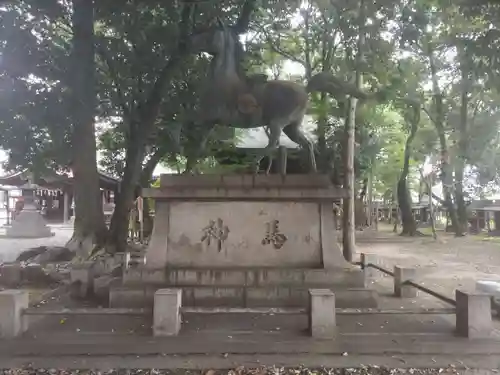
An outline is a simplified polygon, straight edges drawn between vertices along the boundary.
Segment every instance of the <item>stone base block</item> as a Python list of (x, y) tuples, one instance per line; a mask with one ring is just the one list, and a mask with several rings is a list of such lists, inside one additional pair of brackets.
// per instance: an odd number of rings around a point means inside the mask
[(94, 279), (93, 284), (93, 293), (94, 297), (100, 301), (104, 302), (106, 305), (109, 301), (109, 297), (110, 291), (111, 286), (115, 280), (119, 280), (119, 278), (115, 278), (109, 275), (105, 275)]
[(25, 309), (29, 307), (29, 296), (28, 292), (16, 290), (5, 290), (0, 292), (0, 337), (5, 338), (12, 338), (20, 335), (26, 331), (27, 327), (22, 312)]
[(456, 332), (460, 337), (475, 338), (487, 338), (491, 336), (493, 329), (491, 311), (491, 297), (487, 294), (472, 293), (456, 290)]
[(77, 287), (73, 288), (73, 296), (77, 298), (84, 298), (88, 296), (93, 290), (94, 275), (93, 262), (83, 262), (85, 263), (77, 264), (73, 265), (70, 271), (70, 275), (71, 283)]
[(17, 264), (5, 264), (0, 267), (0, 284), (12, 287), (16, 286), (20, 284), (22, 280), (22, 269), (21, 265)]
[(499, 316), (500, 314), (500, 281), (482, 280), (476, 282), (476, 291), (483, 293), (489, 294), (491, 296), (491, 300), (492, 308), (496, 311)]
[(308, 310), (309, 326), (309, 330), (312, 337), (320, 339), (334, 339), (336, 332), (336, 314), (335, 310), (336, 306), (335, 294), (331, 290), (325, 289), (312, 289), (308, 291), (309, 297), (309, 306)]
[[(307, 307), (309, 300), (308, 289), (292, 287), (259, 287), (261, 288), (196, 286), (198, 287), (182, 287), (183, 295), (183, 305), (191, 306), (216, 307), (220, 306), (235, 307)], [(153, 285), (111, 286), (109, 296), (109, 307), (147, 307), (152, 305), (154, 294), (159, 288)], [(378, 304), (378, 295), (376, 291), (367, 289), (340, 289), (335, 291), (337, 308), (376, 308)]]
[(295, 285), (299, 286), (313, 284), (331, 287), (354, 288), (364, 288), (364, 276), (362, 270), (354, 268), (320, 269), (241, 268), (200, 269), (196, 268), (159, 268), (155, 269), (144, 267), (134, 267), (124, 270), (123, 281), (124, 285), (145, 284), (170, 285), (178, 287), (203, 285), (208, 286), (247, 286), (251, 287), (289, 285)]
[(153, 330), (154, 336), (174, 336), (179, 333), (181, 326), (181, 317), (182, 291), (179, 289), (160, 289), (155, 292), (154, 297), (154, 305)]
[(156, 287), (149, 287), (145, 286), (141, 287), (110, 286), (109, 293), (109, 298), (108, 305), (112, 308), (139, 308), (152, 307), (154, 299), (154, 294), (157, 289)]

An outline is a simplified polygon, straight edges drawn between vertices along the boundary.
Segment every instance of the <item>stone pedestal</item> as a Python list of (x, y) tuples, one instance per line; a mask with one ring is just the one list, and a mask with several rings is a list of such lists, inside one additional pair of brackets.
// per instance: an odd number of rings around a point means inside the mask
[(345, 196), (344, 190), (332, 186), (327, 176), (317, 175), (226, 175), (162, 175), (159, 189), (144, 189), (144, 196), (154, 198), (156, 206), (154, 228), (146, 256), (148, 266), (203, 267), (266, 267), (328, 268), (349, 267), (342, 255), (337, 241), (332, 202)]
[(317, 175), (162, 175), (159, 188), (143, 190), (144, 197), (155, 199), (155, 218), (153, 232), (147, 249), (145, 266), (138, 269), (132, 267), (124, 272), (124, 285), (111, 287), (113, 304), (129, 291), (143, 300), (152, 301), (154, 290), (162, 288), (181, 288), (185, 305), (250, 307), (265, 306), (307, 306), (309, 289), (323, 288), (333, 290), (342, 302), (343, 307), (376, 307), (376, 298), (364, 288), (363, 271), (346, 262), (341, 252), (334, 223), (333, 202), (345, 196), (345, 191), (332, 185), (327, 176)]
[(6, 237), (17, 238), (43, 238), (50, 237), (54, 235), (51, 231), (50, 227), (48, 227), (42, 215), (38, 211), (33, 201), (33, 197), (25, 197), (24, 209), (19, 213), (13, 221), (11, 226), (6, 229)]

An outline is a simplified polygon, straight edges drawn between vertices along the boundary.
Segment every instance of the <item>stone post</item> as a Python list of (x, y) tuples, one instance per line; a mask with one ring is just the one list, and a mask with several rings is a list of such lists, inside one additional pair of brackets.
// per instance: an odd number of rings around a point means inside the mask
[(19, 285), (22, 281), (22, 268), (20, 264), (5, 264), (0, 267), (0, 279), (4, 285), (13, 287)]
[(181, 327), (181, 315), (182, 293), (182, 289), (160, 289), (156, 291), (154, 298), (153, 332), (154, 336), (177, 336)]
[(412, 286), (403, 284), (407, 281), (415, 281), (416, 271), (414, 268), (403, 267), (399, 266), (394, 266), (394, 293), (396, 297), (403, 298), (413, 298), (417, 297), (418, 290)]
[(487, 280), (481, 280), (476, 282), (476, 292), (489, 294), (491, 296), (491, 300), (492, 308), (497, 311), (497, 315), (500, 315), (500, 282)]
[(70, 275), (71, 283), (78, 286), (78, 288), (74, 290), (76, 298), (84, 298), (88, 296), (93, 290), (94, 271), (93, 266), (94, 266), (93, 262), (85, 262), (73, 265), (70, 271)]
[(0, 291), (0, 337), (5, 338), (11, 338), (19, 336), (26, 331), (27, 325), (23, 316), (23, 310), (29, 307), (29, 295), (27, 291), (13, 290)]
[(491, 311), (491, 295), (474, 292), (471, 293), (459, 290), (456, 290), (456, 331), (459, 336), (476, 339), (479, 338), (486, 338), (490, 337), (493, 329)]
[(309, 289), (309, 330), (312, 337), (320, 339), (334, 339), (336, 332), (335, 295), (330, 289)]

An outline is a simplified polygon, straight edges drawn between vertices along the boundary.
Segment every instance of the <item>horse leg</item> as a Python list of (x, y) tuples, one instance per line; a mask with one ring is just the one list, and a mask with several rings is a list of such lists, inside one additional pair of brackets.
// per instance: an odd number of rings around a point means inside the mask
[(269, 160), (268, 165), (266, 171), (266, 175), (270, 174), (270, 171), (272, 167), (273, 161), (273, 160), (272, 156), (267, 159)]
[[(268, 158), (268, 165), (266, 171), (266, 175), (268, 175), (269, 174), (272, 167), (273, 161), (273, 157), (271, 156), (269, 157)], [(268, 127), (264, 127), (265, 132), (269, 140), (270, 134), (270, 132)], [(278, 145), (279, 147), (279, 144)]]
[(283, 128), (283, 132), (286, 134), (289, 139), (298, 144), (302, 147), (308, 151), (310, 167), (310, 172), (316, 172), (317, 170), (314, 151), (314, 147), (312, 142), (307, 138), (301, 128), (302, 122), (300, 121), (296, 121), (289, 124)]
[[(268, 144), (257, 157), (255, 161), (255, 174), (257, 174), (259, 170), (259, 166), (262, 159), (267, 156), (271, 161), (271, 156), (273, 152), (279, 144), (279, 139), (281, 135), (281, 126), (275, 123), (268, 126), (269, 132), (269, 139)], [(268, 170), (271, 169), (269, 165)]]

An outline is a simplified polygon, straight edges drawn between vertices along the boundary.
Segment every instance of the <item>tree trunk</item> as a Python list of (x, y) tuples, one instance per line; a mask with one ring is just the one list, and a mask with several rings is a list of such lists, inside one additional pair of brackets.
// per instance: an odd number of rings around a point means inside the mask
[(457, 214), (462, 233), (466, 233), (468, 229), (468, 220), (463, 188), (464, 172), (467, 155), (468, 128), (469, 81), (469, 72), (466, 63), (462, 61), (461, 65), (462, 81), (461, 104), (460, 112), (458, 150), (459, 148), (458, 157), (456, 163), (455, 174), (456, 184), (455, 195), (457, 206)]
[[(352, 261), (355, 249), (355, 187), (354, 164), (355, 142), (355, 118), (358, 99), (352, 96), (349, 98), (349, 112), (346, 120), (345, 127), (346, 141), (345, 176), (344, 187), (348, 192), (348, 197), (343, 200), (343, 255), (347, 261)], [(366, 14), (364, 0), (360, 0), (359, 8), (358, 27), (358, 37), (356, 61), (355, 85), (358, 90), (361, 90), (363, 83), (362, 67), (364, 59), (365, 26), (366, 18)]]
[(119, 194), (111, 221), (108, 243), (113, 252), (122, 252), (126, 250), (128, 227), (128, 217), (134, 201), (135, 191), (140, 181), (141, 168), (146, 152), (145, 148), (147, 141), (153, 132), (154, 128), (163, 100), (164, 92), (174, 74), (188, 53), (187, 44), (187, 36), (192, 22), (191, 15), (192, 4), (187, 3), (183, 5), (179, 27), (179, 37), (177, 46), (156, 79), (146, 101), (138, 103), (135, 111), (137, 119), (131, 118), (127, 119), (129, 132), (127, 146), (125, 167)]
[(72, 85), (71, 92), (73, 108), (73, 139), (72, 143), (74, 152), (72, 163), (72, 168), (74, 179), (75, 212), (74, 233), (67, 246), (83, 257), (88, 256), (94, 246), (104, 244), (106, 235), (106, 228), (104, 220), (97, 167), (94, 117), (96, 100), (95, 83), (94, 34), (93, 0), (73, 0), (73, 15), (72, 19), (73, 39), (73, 47), (71, 57), (72, 75)]
[[(166, 153), (165, 149), (159, 148), (150, 158), (142, 170), (140, 180), (141, 184), (141, 188), (149, 187), (152, 179), (154, 170), (160, 161)], [(146, 238), (150, 235), (153, 225), (153, 219), (150, 214), (150, 199), (143, 199), (143, 216), (145, 232)]]
[(368, 178), (364, 178), (362, 182), (362, 186), (360, 191), (359, 193), (359, 197), (358, 199), (364, 202), (367, 194), (367, 192), (369, 180)]
[(409, 167), (412, 147), (412, 143), (416, 135), (418, 129), (418, 125), (420, 121), (420, 106), (407, 109), (413, 113), (406, 112), (409, 115), (404, 117), (411, 123), (410, 133), (405, 144), (403, 169), (399, 179), (397, 188), (398, 202), (401, 211), (402, 235), (413, 236), (417, 233), (417, 226), (412, 211), (412, 203), (407, 184), (407, 179), (409, 172)]
[(318, 170), (322, 173), (331, 173), (331, 163), (329, 163), (328, 151), (326, 141), (326, 133), (328, 126), (328, 117), (323, 111), (327, 104), (327, 98), (326, 93), (322, 92), (319, 99), (320, 103), (321, 113), (318, 119), (317, 133), (318, 137)]
[(421, 177), (419, 180), (419, 185), (418, 196), (419, 202), (421, 202), (423, 197), (424, 191), (424, 183)]
[(124, 172), (120, 185), (120, 191), (115, 202), (115, 207), (110, 225), (109, 246), (112, 252), (125, 252), (127, 244), (129, 218), (129, 214), (134, 202), (135, 194), (140, 178), (142, 162), (144, 161), (145, 145), (134, 140), (130, 140), (127, 149), (126, 156), (126, 160)]
[(435, 64), (433, 51), (429, 51), (428, 55), (431, 73), (433, 92), (433, 99), (435, 110), (435, 117), (433, 120), (439, 139), (441, 150), (441, 163), (440, 167), (441, 171), (441, 180), (443, 187), (444, 202), (452, 224), (453, 230), (457, 236), (463, 235), (458, 219), (456, 208), (452, 198), (453, 186), (453, 177), (449, 157), (449, 153), (444, 125), (445, 119), (443, 96), (439, 87), (439, 82), (437, 73), (437, 69)]
[[(126, 164), (119, 194), (116, 203), (110, 227), (110, 235), (109, 244), (114, 252), (124, 252), (126, 248), (128, 233), (129, 218), (130, 210), (132, 209), (138, 187), (142, 187), (146, 185), (150, 182), (154, 169), (165, 153), (164, 149), (158, 149), (151, 157), (142, 169), (142, 163), (144, 159), (144, 154), (145, 146), (133, 141), (127, 149)], [(143, 203), (146, 215), (143, 216), (145, 227), (151, 226), (152, 222), (149, 212), (149, 205), (145, 199)]]
[(368, 226), (371, 227), (373, 222), (373, 176), (374, 162), (374, 158), (372, 158), (371, 163), (367, 184), (368, 185), (367, 190), (367, 214)]
[(417, 231), (416, 224), (415, 220), (413, 216), (411, 204), (412, 203), (407, 184), (406, 178), (401, 177), (398, 183), (398, 201), (400, 209), (401, 217), (402, 230), (401, 235), (406, 236), (415, 236)]
[(433, 176), (432, 172), (428, 177), (428, 179), (425, 178), (421, 169), (420, 174), (420, 179), (421, 183), (424, 183), (426, 187), (426, 191), (429, 199), (429, 215), (432, 233), (434, 239), (437, 239), (437, 235), (435, 223), (435, 218), (433, 204), (433, 196), (432, 191), (433, 181), (432, 176)]

